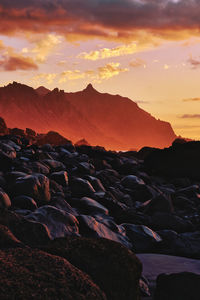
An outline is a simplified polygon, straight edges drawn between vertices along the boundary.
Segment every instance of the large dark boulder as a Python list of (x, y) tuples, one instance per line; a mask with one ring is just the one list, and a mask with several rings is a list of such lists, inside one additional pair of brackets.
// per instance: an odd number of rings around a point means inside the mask
[(199, 158), (200, 148), (200, 141), (191, 141), (193, 142), (182, 143), (176, 143), (171, 147), (163, 149), (164, 150), (157, 149), (149, 153), (145, 158), (144, 162), (146, 170), (153, 174), (169, 176), (174, 178), (179, 177), (188, 177), (194, 179), (200, 179), (200, 162)]
[(63, 237), (67, 235), (78, 235), (79, 231), (78, 226), (78, 222), (75, 216), (70, 213), (58, 208), (49, 205), (45, 205), (32, 212), (24, 217), (28, 220), (43, 224), (48, 230), (49, 234), (52, 239), (60, 237)]
[(99, 237), (100, 238), (104, 238), (118, 242), (130, 249), (132, 248), (132, 244), (131, 244), (129, 239), (128, 238), (125, 234), (125, 232), (124, 228), (121, 228), (114, 223), (115, 224), (108, 222), (104, 216), (103, 220), (102, 218), (98, 219), (97, 217), (93, 217), (88, 215), (81, 215), (77, 217), (77, 218), (79, 222), (79, 227), (80, 233), (82, 236), (95, 238)]
[(90, 183), (90, 182), (84, 179), (80, 178), (74, 178), (69, 181), (69, 185), (73, 196), (76, 197), (82, 197), (86, 196), (90, 197), (94, 196), (95, 191), (93, 187)]
[(48, 247), (42, 248), (46, 251), (55, 255), (64, 257), (77, 267), (91, 276), (92, 280), (105, 292), (108, 300), (139, 300), (139, 279), (141, 274), (142, 266), (140, 262), (134, 254), (125, 247), (115, 242), (103, 239), (74, 238), (70, 237), (65, 239), (58, 239), (51, 242)]
[(1, 275), (0, 294), (0, 299), (10, 300), (11, 299), (20, 299), (24, 300), (31, 299), (49, 299), (56, 300), (54, 299), (69, 300), (106, 300), (104, 293), (100, 290), (98, 286), (93, 283), (89, 276), (85, 274), (69, 263), (66, 259), (48, 254), (39, 250), (27, 249), (21, 249), (17, 248), (1, 251), (0, 252)]
[(188, 272), (180, 272), (182, 273), (164, 274), (160, 274), (157, 278), (157, 285), (154, 299), (157, 300), (199, 300), (200, 296), (199, 295), (200, 275), (194, 273)]
[(14, 235), (9, 229), (7, 226), (0, 224), (0, 249), (7, 248), (9, 248), (22, 247), (23, 245)]
[(34, 199), (39, 205), (44, 204), (50, 201), (49, 180), (45, 175), (39, 174), (35, 174), (33, 175), (29, 175), (22, 177), (17, 178), (17, 179), (12, 191), (15, 196), (25, 195), (30, 197)]
[(126, 231), (126, 234), (132, 243), (134, 252), (138, 253), (153, 252), (155, 251), (157, 247), (157, 243), (161, 242), (162, 238), (155, 232), (146, 226), (142, 225), (126, 224), (122, 224)]

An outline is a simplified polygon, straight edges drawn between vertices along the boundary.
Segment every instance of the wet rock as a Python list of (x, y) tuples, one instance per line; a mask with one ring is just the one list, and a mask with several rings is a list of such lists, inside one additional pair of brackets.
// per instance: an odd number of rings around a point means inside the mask
[(68, 186), (68, 175), (66, 171), (61, 171), (59, 172), (55, 172), (50, 175), (50, 178), (57, 182), (59, 184), (63, 186), (64, 187)]
[(132, 252), (118, 243), (104, 239), (72, 238), (70, 237), (65, 239), (60, 239), (52, 241), (49, 246), (44, 248), (44, 250), (56, 255), (67, 258), (71, 263), (83, 271), (90, 275), (93, 280), (105, 293), (108, 300), (135, 300), (139, 299), (139, 280), (142, 267), (140, 262)]
[(25, 216), (26, 219), (32, 221), (45, 225), (48, 229), (49, 234), (52, 239), (60, 237), (64, 237), (68, 235), (78, 235), (79, 233), (78, 222), (75, 216), (63, 210), (49, 205), (46, 205), (39, 208), (33, 212)]
[(23, 245), (13, 234), (8, 228), (9, 227), (0, 224), (0, 249), (7, 248), (23, 247)]
[(0, 209), (5, 209), (10, 207), (11, 205), (11, 201), (8, 195), (1, 189), (0, 190)]
[(38, 205), (40, 205), (50, 201), (49, 180), (45, 175), (39, 174), (36, 174), (32, 175), (26, 175), (28, 176), (18, 178), (13, 188), (13, 192), (15, 196), (25, 195), (30, 197), (34, 199)]
[(164, 274), (160, 274), (157, 278), (157, 285), (155, 293), (155, 300), (190, 300), (188, 299), (194, 300), (198, 300), (199, 298), (199, 293), (200, 275), (194, 273), (188, 272), (181, 272), (183, 273)]
[(158, 196), (153, 198), (146, 206), (144, 212), (150, 215), (151, 215), (157, 212), (169, 213), (169, 214), (174, 212), (173, 203), (172, 205), (171, 197), (163, 194), (162, 194)]
[(16, 208), (25, 209), (33, 211), (36, 209), (37, 209), (37, 205), (33, 198), (23, 195), (20, 196), (12, 198), (12, 206)]
[(199, 232), (195, 232), (178, 234), (174, 231), (168, 230), (161, 230), (163, 231), (158, 231), (159, 235), (161, 236), (163, 240), (161, 244), (161, 247), (160, 252), (162, 253), (180, 256), (191, 257), (196, 258), (200, 258), (200, 234)]
[(140, 185), (144, 185), (145, 184), (143, 180), (134, 175), (127, 175), (129, 176), (125, 176), (121, 181), (121, 184), (126, 188), (130, 189), (134, 189), (136, 187)]
[(69, 263), (67, 260), (60, 257), (54, 256), (38, 250), (28, 249), (20, 249), (11, 249), (3, 251), (0, 251), (1, 275), (0, 298), (3, 299), (15, 299), (13, 298), (22, 299), (59, 299), (63, 300), (66, 299), (66, 294), (69, 300), (79, 299), (84, 300), (94, 300), (92, 299), (102, 300), (106, 299), (103, 292), (93, 283), (89, 276), (85, 274)]
[(46, 159), (42, 161), (44, 163), (50, 168), (51, 172), (57, 172), (65, 170), (65, 166), (62, 162), (54, 160), (48, 159)]
[[(41, 223), (28, 221), (22, 216), (16, 213), (9, 211), (0, 211), (0, 224), (7, 226), (17, 239), (27, 245), (34, 246), (40, 244), (42, 245), (47, 243), (50, 239), (49, 233), (47, 227)], [(28, 211), (29, 212), (31, 213), (31, 211)], [(27, 214), (27, 210), (26, 213)]]
[(93, 165), (87, 162), (82, 162), (77, 165), (77, 170), (78, 174), (85, 175), (93, 175), (95, 173), (95, 169)]
[[(129, 240), (125, 235), (121, 234), (121, 229), (116, 226), (115, 231), (111, 230), (107, 225), (97, 221), (94, 217), (86, 215), (81, 215), (77, 217), (78, 220), (80, 225), (79, 226), (80, 234), (86, 237), (92, 237), (94, 238), (99, 237), (108, 239), (122, 244), (131, 250), (132, 246), (132, 245)], [(117, 227), (118, 233), (116, 230)]]
[(151, 252), (155, 251), (156, 249), (157, 243), (161, 242), (162, 238), (155, 232), (146, 226), (142, 225), (126, 224), (122, 224), (126, 231), (126, 234), (132, 243), (134, 252), (138, 253)]
[(37, 161), (33, 162), (30, 165), (32, 171), (36, 173), (40, 173), (46, 175), (48, 175), (50, 172), (50, 168), (46, 165), (41, 162)]
[(192, 224), (189, 220), (186, 220), (174, 214), (164, 213), (158, 212), (152, 215), (150, 223), (151, 223), (151, 228), (155, 229), (153, 230), (157, 230), (168, 229), (173, 230), (177, 232), (183, 232), (192, 231), (194, 230), (194, 226)]
[(108, 215), (108, 209), (93, 199), (92, 199), (88, 197), (82, 197), (84, 198), (74, 200), (72, 203), (77, 208), (79, 208), (82, 214), (93, 215), (97, 214), (101, 214)]
[(99, 179), (93, 176), (86, 175), (84, 178), (89, 181), (95, 190), (95, 191), (100, 192), (105, 192), (105, 188), (104, 187)]
[(69, 185), (73, 196), (76, 197), (81, 197), (85, 196), (92, 197), (94, 195), (95, 191), (93, 187), (90, 183), (90, 182), (84, 179), (80, 178), (74, 178), (70, 180)]

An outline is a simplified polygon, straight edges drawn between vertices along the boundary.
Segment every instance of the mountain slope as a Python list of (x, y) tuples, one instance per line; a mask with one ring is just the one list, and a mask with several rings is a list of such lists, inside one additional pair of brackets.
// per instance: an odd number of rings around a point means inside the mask
[(25, 85), (14, 82), (5, 87), (0, 88), (0, 114), (5, 120), (9, 127), (31, 128), (39, 132), (46, 132), (50, 130), (56, 131), (75, 142), (84, 138), (91, 144), (104, 146), (109, 149), (124, 150), (132, 148), (139, 148), (143, 146), (151, 146), (162, 147), (170, 145), (176, 137), (169, 123), (157, 120), (148, 113), (138, 107), (138, 105), (129, 99), (116, 95), (102, 94), (95, 90), (90, 83), (87, 88), (82, 91), (74, 93), (65, 93), (56, 89), (49, 91), (45, 88), (41, 87), (35, 90)]
[(139, 108), (137, 104), (128, 98), (122, 97), (118, 95), (112, 95), (105, 93), (100, 93), (93, 88), (90, 83), (85, 90), (74, 93), (66, 93), (66, 96), (69, 102), (79, 109), (93, 124), (100, 127), (102, 131), (108, 133), (106, 134), (124, 142), (123, 143), (126, 149), (133, 147), (139, 148), (145, 145), (145, 146), (164, 147), (171, 144), (171, 143), (176, 137), (176, 136), (170, 124), (163, 121), (157, 120), (148, 113), (140, 108)]

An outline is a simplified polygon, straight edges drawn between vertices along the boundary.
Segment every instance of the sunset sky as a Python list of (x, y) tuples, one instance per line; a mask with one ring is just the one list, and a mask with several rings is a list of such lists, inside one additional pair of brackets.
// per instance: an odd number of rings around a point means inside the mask
[(168, 121), (171, 123), (177, 135), (191, 138), (200, 139), (200, 5), (199, 0), (41, 0), (0, 0), (0, 83), (1, 87), (14, 80), (35, 87), (43, 85), (50, 89), (57, 87), (66, 91), (73, 91), (82, 90), (90, 81), (98, 91), (126, 96), (137, 102), (139, 106), (149, 112), (157, 118)]

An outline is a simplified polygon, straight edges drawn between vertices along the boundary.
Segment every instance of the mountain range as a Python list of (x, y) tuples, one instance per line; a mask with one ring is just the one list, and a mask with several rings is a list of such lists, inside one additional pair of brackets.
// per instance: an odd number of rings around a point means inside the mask
[(26, 85), (15, 82), (0, 88), (0, 114), (5, 120), (9, 128), (16, 127), (26, 129), (28, 127), (38, 132), (44, 133), (51, 130), (56, 131), (74, 142), (85, 138), (89, 144), (103, 146), (108, 149), (121, 150), (138, 149), (144, 146), (158, 147), (161, 148), (169, 146), (176, 137), (176, 136), (169, 122), (158, 120), (150, 114), (142, 109), (133, 101), (128, 98), (117, 95), (113, 95), (106, 93), (101, 93), (95, 90), (90, 83), (84, 90), (72, 93), (68, 93), (56, 88), (51, 91), (43, 87), (35, 89)]

